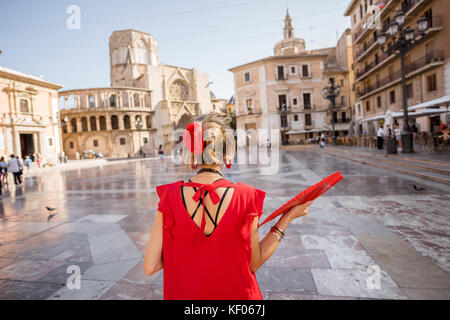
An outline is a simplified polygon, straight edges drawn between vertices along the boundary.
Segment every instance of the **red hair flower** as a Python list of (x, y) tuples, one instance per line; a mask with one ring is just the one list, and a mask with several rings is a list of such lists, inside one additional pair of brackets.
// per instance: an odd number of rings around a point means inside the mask
[(204, 146), (203, 135), (203, 131), (202, 126), (200, 122), (193, 122), (187, 126), (185, 131), (183, 134), (183, 142), (187, 149), (191, 151), (193, 153), (197, 155), (201, 155), (203, 152)]

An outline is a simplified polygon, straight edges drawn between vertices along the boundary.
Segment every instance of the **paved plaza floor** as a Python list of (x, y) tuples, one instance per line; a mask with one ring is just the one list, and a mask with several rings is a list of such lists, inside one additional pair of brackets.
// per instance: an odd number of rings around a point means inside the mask
[[(225, 177), (234, 182), (241, 181), (266, 191), (263, 218), (303, 189), (339, 169), (345, 179), (313, 204), (308, 216), (297, 220), (289, 228), (277, 251), (256, 274), (265, 299), (450, 299), (450, 187), (445, 185), (379, 169), (309, 150), (281, 151), (279, 169), (277, 175), (262, 175), (260, 165), (235, 165), (225, 172)], [(10, 183), (9, 192), (0, 202), (0, 299), (163, 299), (163, 272), (149, 277), (143, 273), (143, 254), (148, 241), (158, 200), (155, 190), (157, 185), (188, 178), (189, 174), (184, 174), (167, 159), (165, 166), (157, 159), (146, 159), (141, 161), (123, 162), (69, 171), (54, 170), (26, 178), (23, 188), (15, 189)], [(81, 273), (80, 289), (67, 286), (68, 280), (79, 269)], [(266, 234), (270, 225), (264, 225), (260, 231), (260, 237)], [(45, 206), (56, 208), (54, 216), (50, 216)], [(422, 186), (425, 190), (415, 191), (413, 184)]]

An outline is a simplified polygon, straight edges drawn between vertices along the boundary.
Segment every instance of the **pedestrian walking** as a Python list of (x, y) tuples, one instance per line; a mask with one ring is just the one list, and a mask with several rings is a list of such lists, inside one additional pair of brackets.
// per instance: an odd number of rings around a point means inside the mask
[[(306, 215), (311, 202), (294, 207), (284, 214), (260, 242), (258, 234), (258, 222), (261, 215), (265, 196), (265, 192), (243, 183), (233, 183), (223, 177), (223, 163), (229, 169), (235, 153), (235, 142), (224, 133), (229, 129), (223, 117), (213, 112), (188, 125), (182, 140), (186, 147), (182, 163), (187, 167), (197, 172), (191, 179), (158, 186), (156, 190), (160, 199), (150, 239), (146, 251), (144, 262), (144, 271), (149, 277), (164, 268), (164, 299), (215, 300), (261, 300), (262, 296), (255, 273), (275, 252), (289, 225), (294, 219)], [(208, 141), (194, 142), (193, 132), (197, 128), (203, 131), (214, 130), (214, 137), (220, 131), (223, 137)], [(194, 156), (203, 155), (203, 163), (194, 165)], [(195, 139), (202, 140), (202, 136), (197, 135)], [(201, 146), (199, 151), (193, 144)]]
[(18, 157), (17, 157), (13, 154), (10, 155), (10, 160), (8, 160), (7, 167), (8, 172), (12, 172), (14, 177), (14, 182), (16, 186), (20, 186), (22, 184), (21, 177), (23, 171), (23, 167), (22, 163)]
[(394, 133), (398, 144), (400, 148), (402, 148), (401, 135), (401, 130), (398, 124), (395, 124), (394, 127)]
[(383, 127), (381, 127), (378, 129), (377, 136), (377, 144), (378, 150), (384, 149), (383, 148), (383, 144), (384, 136)]
[(5, 184), (5, 180), (7, 184), (7, 165), (3, 156), (0, 159), (0, 197), (2, 196), (3, 190), (3, 185)]
[(31, 167), (32, 161), (29, 156), (26, 156), (24, 162), (24, 163), (27, 168), (27, 174), (30, 171)]
[(164, 151), (162, 145), (159, 145), (158, 154), (159, 159), (164, 159)]
[(8, 184), (7, 177), (8, 172), (7, 169), (7, 164), (4, 157), (1, 157), (0, 160), (0, 169), (1, 179), (0, 179), (3, 185), (7, 185)]
[(42, 160), (39, 153), (36, 153), (35, 155), (35, 159), (37, 164), (40, 169), (41, 167)]

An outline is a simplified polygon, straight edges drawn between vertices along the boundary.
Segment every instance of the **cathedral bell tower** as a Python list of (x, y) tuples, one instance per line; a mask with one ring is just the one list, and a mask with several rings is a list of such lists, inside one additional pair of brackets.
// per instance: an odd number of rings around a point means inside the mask
[(285, 23), (284, 32), (284, 40), (287, 41), (292, 40), (294, 36), (293, 31), (292, 23), (292, 19), (291, 19), (288, 11), (287, 9), (286, 16), (284, 22)]
[(149, 85), (148, 67), (158, 65), (158, 54), (157, 43), (154, 38), (150, 34), (133, 30), (121, 30), (113, 32), (110, 38), (110, 70), (111, 86), (116, 87), (134, 87), (148, 89)]
[(294, 29), (292, 25), (292, 20), (289, 14), (288, 9), (284, 21), (284, 36), (283, 40), (277, 43), (274, 48), (274, 52), (275, 56), (288, 56), (297, 55), (305, 53), (306, 49), (304, 40), (299, 38), (295, 38), (294, 33)]

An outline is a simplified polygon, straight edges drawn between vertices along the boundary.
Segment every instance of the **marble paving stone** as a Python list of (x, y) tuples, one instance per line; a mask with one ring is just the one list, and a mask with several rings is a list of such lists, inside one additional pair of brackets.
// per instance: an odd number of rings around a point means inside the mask
[(20, 223), (18, 222), (10, 222), (12, 221), (5, 222), (1, 221), (3, 222), (0, 222), (0, 231), (4, 231), (8, 228), (12, 227)]
[(60, 289), (47, 298), (49, 300), (94, 300), (98, 299), (114, 285), (114, 282), (101, 281), (87, 280), (82, 279), (80, 285), (80, 289), (70, 289), (66, 286)]
[(120, 230), (119, 232), (110, 233), (99, 235), (93, 235), (89, 234), (88, 238), (92, 257), (94, 264), (97, 264), (115, 261), (134, 259), (141, 259), (142, 255), (134, 244), (124, 231)]
[(398, 237), (391, 237), (359, 236), (358, 238), (367, 249), (372, 252), (373, 257), (376, 259), (378, 264), (390, 274), (392, 278), (400, 287), (415, 288), (450, 289), (450, 278), (449, 274), (436, 265), (430, 258), (422, 255), (416, 251), (406, 242)]
[(74, 266), (78, 266), (80, 269), (82, 279), (83, 277), (83, 273), (92, 266), (92, 262), (69, 261), (54, 269), (49, 272), (42, 277), (37, 280), (38, 282), (55, 283), (65, 285), (69, 279), (72, 274), (73, 276), (73, 270), (69, 273), (67, 272), (69, 267)]
[(0, 246), (3, 246), (10, 243), (22, 241), (35, 234), (36, 233), (30, 232), (13, 232), (1, 231), (0, 236)]
[(301, 250), (294, 248), (286, 248), (283, 250), (279, 250), (275, 252), (273, 256), (266, 261), (265, 266), (280, 267), (307, 268), (330, 268), (330, 265), (328, 261), (327, 256), (323, 250)]
[(287, 291), (292, 292), (312, 294), (317, 294), (316, 290), (310, 269), (282, 267), (274, 267), (262, 266), (256, 273), (258, 283), (262, 291), (273, 292), (282, 292)]
[(369, 278), (370, 274), (361, 270), (318, 269), (311, 269), (315, 284), (319, 295), (332, 296), (357, 297), (367, 298), (388, 299), (408, 299), (392, 280), (387, 273), (381, 271), (380, 284), (380, 289), (370, 289), (367, 282)]
[(96, 264), (92, 266), (83, 273), (82, 278), (88, 280), (96, 280), (116, 282), (121, 279), (138, 264), (140, 260), (126, 260), (122, 261), (118, 261), (110, 262), (106, 263)]
[(352, 297), (333, 296), (313, 295), (309, 294), (289, 293), (280, 293), (274, 292), (269, 294), (268, 300), (355, 300), (358, 298)]
[(25, 232), (40, 233), (53, 228), (61, 224), (63, 222), (22, 222), (9, 227), (5, 227), (4, 231), (11, 232)]
[(78, 245), (76, 246), (66, 247), (62, 248), (58, 254), (50, 258), (50, 260), (57, 261), (62, 261), (83, 262), (92, 261), (92, 259), (90, 251), (88, 245)]
[(78, 223), (82, 222), (107, 223), (116, 223), (128, 216), (126, 215), (121, 215), (101, 214), (92, 214), (84, 217), (75, 221)]
[(59, 233), (45, 232), (29, 239), (19, 244), (26, 249), (16, 254), (16, 256), (31, 259), (37, 259), (61, 261), (65, 261), (69, 260), (76, 261), (90, 261), (91, 259), (86, 235), (80, 234), (76, 234), (64, 235)]
[(332, 231), (331, 234), (319, 236), (317, 235), (305, 235), (301, 237), (304, 247), (308, 249), (319, 249), (324, 250), (332, 269), (354, 269), (367, 270), (368, 267), (376, 264), (375, 260), (365, 251), (358, 239), (351, 235), (334, 235)]
[(60, 284), (51, 283), (33, 282), (24, 281), (6, 280), (0, 280), (0, 300), (41, 300), (45, 299), (52, 294), (61, 288)]
[(420, 289), (406, 288), (402, 288), (402, 291), (407, 295), (409, 299), (414, 300), (450, 300), (450, 290), (434, 289)]
[[(364, 235), (374, 235), (391, 236), (395, 234), (383, 225), (383, 224), (373, 219), (363, 218), (349, 214), (348, 215), (348, 210), (343, 210), (335, 209), (331, 211), (325, 210), (317, 211), (311, 210), (311, 214), (309, 218), (314, 218), (325, 223), (331, 223), (345, 228), (352, 232), (353, 235), (363, 234)], [(360, 202), (356, 201), (351, 207), (358, 207)]]
[(302, 220), (298, 220), (299, 223), (294, 225), (291, 230), (292, 230), (301, 235), (309, 235), (332, 236), (350, 236), (353, 234), (349, 230), (343, 227), (335, 225), (335, 224), (319, 222), (314, 220), (314, 223), (307, 223)]
[(144, 255), (149, 241), (151, 232), (147, 232), (127, 232), (128, 235), (133, 242), (142, 254)]
[(0, 258), (0, 270), (5, 267), (9, 265), (10, 264), (11, 264), (16, 260), (12, 258)]
[(143, 285), (135, 285), (137, 284), (118, 282), (104, 294), (101, 298), (101, 300), (163, 300), (163, 287), (159, 285), (157, 286), (149, 285), (151, 286)]
[(386, 236), (360, 235), (356, 235), (356, 237), (361, 243), (367, 251), (368, 250), (373, 256), (380, 255), (391, 255), (395, 256), (400, 255), (418, 255), (417, 251), (413, 248), (405, 241), (398, 236), (395, 235), (390, 237)]
[(42, 277), (56, 268), (64, 264), (64, 262), (56, 261), (33, 260), (25, 259), (19, 259), (14, 262), (8, 265), (0, 270), (0, 279), (16, 280), (27, 281), (35, 281)]
[(52, 228), (52, 232), (67, 233), (84, 233), (96, 235), (108, 234), (109, 233), (118, 232), (121, 230), (119, 225), (115, 224), (93, 223), (71, 222), (69, 223), (65, 223), (53, 229)]
[(119, 280), (119, 282), (123, 282), (138, 285), (144, 285), (148, 286), (154, 283), (157, 278), (162, 275), (162, 271), (160, 271), (156, 273), (151, 276), (147, 276), (144, 272), (143, 265), (143, 261), (141, 261), (135, 265), (128, 273)]
[(414, 257), (403, 255), (391, 256), (393, 255), (376, 255), (375, 257), (379, 265), (390, 274), (392, 278), (400, 287), (413, 288), (450, 289), (450, 275), (434, 264), (430, 258), (421, 256)]
[(299, 234), (295, 234), (287, 233), (285, 237), (283, 238), (278, 247), (279, 248), (290, 248), (303, 249), (303, 245), (301, 241), (301, 238)]

